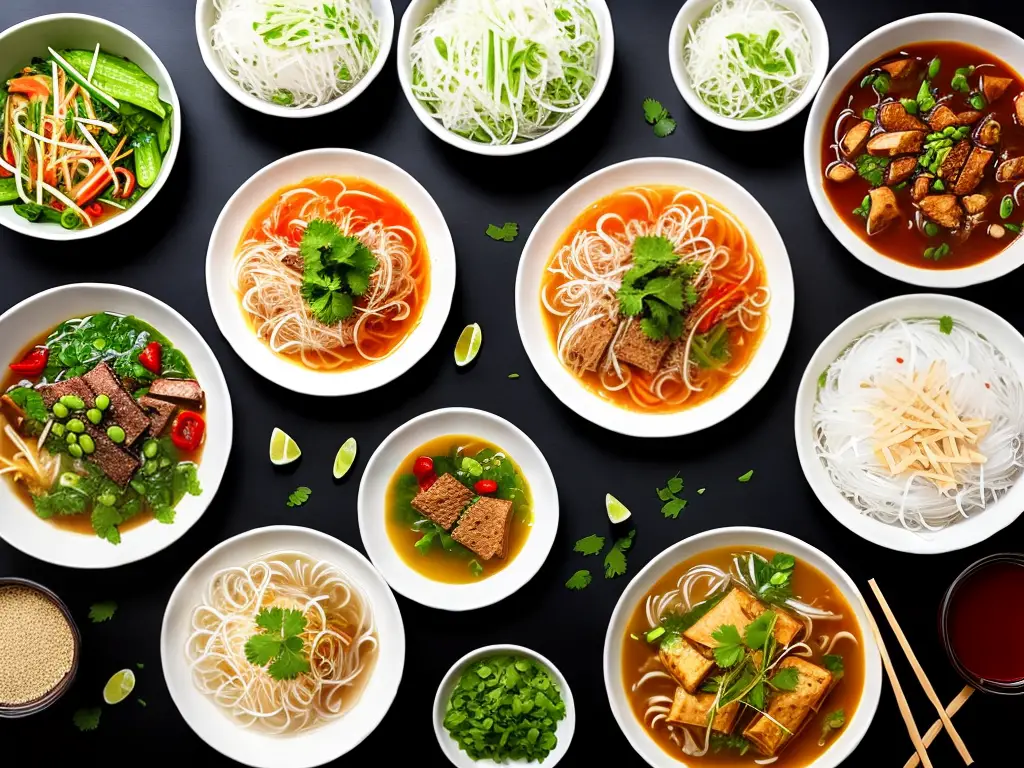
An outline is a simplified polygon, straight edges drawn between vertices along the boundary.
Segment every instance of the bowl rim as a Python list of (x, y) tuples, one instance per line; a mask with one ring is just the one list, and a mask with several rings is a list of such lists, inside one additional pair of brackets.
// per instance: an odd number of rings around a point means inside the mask
[(833, 571), (839, 578), (834, 580), (831, 573), (823, 574), (838, 587), (855, 615), (861, 634), (865, 668), (864, 686), (853, 717), (842, 732), (808, 768), (834, 768), (846, 760), (866, 735), (876, 715), (882, 688), (882, 664), (861, 592), (851, 577), (830, 557), (818, 548), (794, 536), (781, 531), (754, 526), (732, 526), (703, 531), (676, 542), (660, 552), (635, 575), (620, 595), (610, 618), (602, 653), (602, 668), (609, 707), (621, 732), (639, 756), (653, 768), (682, 768), (685, 764), (665, 752), (648, 737), (660, 761), (655, 762), (642, 752), (628, 731), (623, 719), (628, 718), (628, 724), (635, 725), (636, 721), (627, 704), (623, 713), (616, 705), (617, 698), (625, 696), (622, 683), (620, 659), (610, 657), (611, 646), (623, 633), (628, 619), (644, 591), (683, 557), (677, 553), (681, 550), (694, 550), (694, 554), (719, 545), (714, 540), (741, 538), (756, 546), (765, 546), (764, 541), (777, 542), (793, 553), (801, 551), (797, 558), (802, 558), (818, 571)]
[[(1010, 491), (984, 511), (954, 525), (923, 535), (877, 521), (862, 514), (832, 484), (814, 451), (809, 438), (819, 375), (843, 351), (869, 330), (897, 317), (910, 318), (948, 315), (980, 317), (985, 327), (979, 329), (976, 322), (965, 323), (976, 333), (989, 339), (992, 329), (1013, 340), (1017, 359), (1024, 360), (1024, 336), (1006, 320), (987, 308), (962, 298), (943, 294), (918, 293), (898, 295), (872, 304), (846, 318), (820, 343), (811, 357), (799, 381), (794, 412), (794, 436), (798, 458), (804, 478), (818, 501), (835, 520), (857, 535), (881, 547), (911, 554), (939, 554), (959, 550), (985, 541), (1014, 522), (1023, 511), (1014, 501), (1024, 496), (1024, 477), (1019, 478)], [(1001, 345), (997, 348), (1014, 365), (1014, 357)], [(912, 308), (923, 305), (934, 306), (934, 310), (921, 312)], [(838, 351), (831, 355), (830, 350), (838, 345)], [(1005, 511), (1011, 512), (1005, 517), (999, 517)]]
[[(355, 149), (324, 147), (297, 152), (275, 160), (249, 176), (228, 199), (219, 213), (209, 239), (205, 267), (206, 292), (211, 311), (221, 334), (248, 368), (276, 385), (303, 395), (329, 397), (354, 395), (380, 388), (409, 372), (437, 343), (450, 313), (457, 277), (457, 262), (454, 243), (444, 215), (433, 196), (412, 174), (385, 158)], [(417, 322), (403, 341), (384, 358), (347, 371), (318, 373), (292, 363), (271, 352), (257, 360), (242, 354), (242, 347), (234, 343), (237, 337), (233, 324), (219, 307), (218, 295), (225, 291), (231, 291), (234, 311), (241, 312), (230, 286), (221, 285), (217, 278), (218, 261), (230, 257), (216, 251), (218, 241), (230, 224), (229, 220), (243, 195), (253, 186), (289, 165), (318, 157), (324, 157), (326, 162), (337, 162), (352, 158), (380, 166), (388, 172), (400, 175), (422, 198), (422, 210), (414, 210), (405, 199), (401, 201), (423, 231), (431, 267), (430, 289)], [(423, 324), (429, 312), (437, 313), (436, 332), (412, 343), (413, 337)], [(390, 374), (374, 376), (361, 374), (391, 359), (402, 360)], [(420, 212), (435, 217), (440, 226), (430, 239)], [(441, 263), (452, 275), (444, 284), (436, 279)], [(340, 174), (365, 178), (396, 194), (368, 174)], [(273, 185), (276, 189), (301, 182), (303, 177)], [(245, 214), (242, 226), (256, 212), (254, 208)], [(317, 175), (332, 175), (325, 163), (325, 171)], [(232, 258), (238, 241), (232, 241)]]
[[(309, 527), (290, 525), (269, 525), (241, 532), (219, 542), (199, 557), (179, 579), (167, 601), (161, 621), (160, 640), (161, 669), (167, 689), (178, 713), (195, 735), (210, 747), (226, 757), (257, 768), (312, 768), (334, 761), (353, 750), (376, 730), (390, 710), (398, 693), (405, 666), (406, 638), (403, 618), (396, 598), (386, 581), (368, 559), (352, 546), (331, 535)], [(233, 740), (229, 739), (213, 745), (195, 728), (192, 721), (200, 719), (194, 714), (186, 715), (176, 693), (176, 687), (171, 684), (172, 672), (165, 646), (169, 642), (172, 608), (185, 599), (184, 592), (188, 582), (200, 568), (232, 547), (248, 539), (277, 534), (287, 534), (310, 537), (326, 547), (333, 547), (366, 569), (371, 579), (379, 580), (377, 587), (383, 591), (385, 606), (374, 606), (376, 615), (380, 615), (382, 607), (389, 611), (396, 630), (395, 637), (397, 649), (403, 651), (387, 661), (397, 674), (392, 690), (370, 703), (381, 710), (367, 731), (344, 751), (326, 759), (311, 762), (293, 758), (286, 764), (267, 762), (244, 762), (237, 756), (225, 751), (222, 746), (229, 748)], [(221, 711), (226, 723), (241, 729), (230, 720), (230, 714)], [(296, 744), (303, 736), (297, 732), (290, 737)], [(185, 679), (181, 685), (193, 686), (192, 679)], [(318, 733), (326, 725), (305, 733)], [(359, 707), (366, 699), (361, 698), (353, 707)], [(335, 724), (344, 723), (345, 715)], [(378, 657), (378, 665), (385, 660)]]
[[(181, 325), (186, 334), (192, 334), (188, 344), (206, 357), (214, 373), (213, 381), (204, 382), (204, 390), (216, 385), (222, 392), (217, 396), (223, 398), (223, 429), (218, 439), (224, 443), (223, 467), (213, 469), (212, 477), (204, 478), (203, 492), (195, 501), (197, 512), (186, 520), (176, 520), (172, 525), (160, 526), (159, 530), (166, 529), (167, 533), (156, 545), (135, 555), (123, 556), (118, 553), (128, 551), (120, 548), (109, 554), (118, 556), (103, 564), (78, 561), (71, 554), (75, 548), (69, 547), (66, 552), (24, 548), (24, 542), (15, 542), (0, 536), (3, 541), (27, 555), (54, 565), (85, 570), (98, 570), (118, 567), (146, 559), (166, 549), (183, 537), (206, 513), (218, 492), (228, 465), (233, 441), (233, 415), (230, 389), (217, 358), (203, 337), (189, 321), (172, 307), (154, 296), (131, 287), (112, 283), (69, 283), (44, 290), (22, 300), (0, 315), (0, 329), (12, 317), (36, 303), (60, 294), (84, 290), (126, 295), (136, 300), (156, 307)], [(178, 348), (179, 339), (171, 338), (172, 343)], [(70, 532), (68, 536), (79, 536)]]
[[(534, 578), (549, 557), (556, 537), (560, 517), (557, 485), (544, 454), (529, 436), (513, 423), (491, 412), (467, 407), (446, 407), (419, 414), (395, 428), (377, 447), (364, 468), (357, 497), (357, 513), (361, 540), (370, 560), (395, 592), (428, 608), (454, 612), (470, 611), (495, 604), (511, 596)], [(437, 421), (461, 427), (460, 419), (474, 419), (506, 432), (521, 444), (523, 450), (516, 450), (500, 440), (494, 441), (507, 451), (518, 466), (524, 466), (524, 453), (530, 454), (528, 460), (536, 464), (539, 472), (527, 475), (533, 501), (531, 512), (543, 507), (544, 528), (534, 524), (521, 551), (500, 572), (476, 583), (452, 584), (431, 579), (409, 566), (398, 555), (396, 563), (382, 561), (381, 551), (393, 550), (385, 525), (386, 509), (371, 508), (371, 484), (383, 487), (383, 496), (398, 466), (378, 466), (386, 453), (410, 431), (422, 424)], [(490, 441), (492, 433), (453, 428), (437, 432), (437, 436), (474, 435)], [(513, 569), (517, 576), (504, 578), (510, 582), (495, 588), (496, 580)], [(409, 451), (401, 451), (403, 459)]]
[[(913, 266), (885, 255), (863, 240), (837, 214), (825, 191), (821, 167), (821, 145), (826, 127), (824, 123), (835, 101), (842, 93), (851, 77), (872, 59), (864, 59), (863, 50), (889, 35), (900, 35), (902, 42), (885, 48), (893, 50), (914, 37), (912, 30), (922, 24), (944, 24), (957, 31), (957, 41), (976, 46), (974, 32), (1006, 38), (1008, 44), (1019, 48), (1024, 62), (1024, 38), (993, 22), (971, 15), (944, 12), (918, 14), (893, 21), (878, 28), (862, 38), (843, 54), (826, 76), (814, 100), (805, 125), (803, 148), (805, 176), (809, 192), (822, 222), (840, 244), (859, 261), (878, 272), (910, 285), (926, 288), (964, 288), (997, 279), (1015, 270), (1024, 263), (1024, 239), (1020, 238), (989, 258), (977, 263), (953, 269), (929, 269)], [(840, 79), (838, 73), (852, 63), (861, 62), (848, 76)]]
[(568, 134), (583, 121), (595, 106), (607, 87), (613, 66), (615, 42), (612, 18), (606, 0), (586, 0), (594, 16), (603, 37), (599, 42), (598, 67), (593, 88), (579, 108), (564, 122), (536, 139), (510, 144), (491, 145), (473, 141), (449, 131), (427, 111), (411, 91), (411, 68), (408, 55), (416, 25), (443, 0), (411, 0), (401, 18), (396, 48), (396, 63), (401, 90), (420, 122), (435, 136), (450, 145), (473, 154), (495, 157), (507, 157), (527, 153), (549, 145)]
[(205, 67), (221, 88), (237, 102), (250, 109), (272, 117), (301, 118), (318, 117), (338, 110), (350, 104), (367, 89), (384, 67), (392, 46), (394, 33), (394, 11), (391, 0), (371, 0), (371, 4), (379, 4), (387, 10), (379, 19), (382, 23), (382, 36), (377, 56), (366, 74), (352, 88), (329, 102), (315, 107), (293, 108), (262, 101), (247, 93), (228, 76), (209, 40), (209, 28), (203, 17), (209, 7), (214, 14), (217, 10), (212, 7), (214, 0), (197, 0), (194, 19), (197, 44)]
[[(491, 656), (507, 654), (528, 657), (545, 668), (559, 687), (559, 693), (565, 705), (565, 716), (556, 726), (557, 745), (544, 761), (547, 766), (557, 765), (567, 752), (575, 732), (576, 716), (575, 702), (567, 679), (551, 661), (538, 652), (520, 645), (500, 643), (480, 647), (465, 654), (452, 664), (439, 683), (432, 703), (432, 717), (433, 729), (440, 749), (452, 764), (459, 768), (471, 768), (475, 766), (491, 767), (500, 765), (489, 759), (474, 760), (464, 753), (446, 731), (443, 722), (448, 700), (455, 685), (455, 678), (468, 666), (479, 659)], [(526, 760), (509, 761), (503, 765), (527, 765)]]
[[(515, 310), (520, 339), (534, 369), (552, 394), (577, 415), (607, 430), (632, 437), (659, 438), (683, 436), (713, 427), (742, 410), (766, 385), (781, 361), (792, 330), (795, 301), (795, 287), (788, 249), (772, 218), (756, 198), (738, 182), (714, 169), (687, 159), (655, 156), (630, 159), (601, 168), (576, 182), (549, 205), (531, 232), (521, 253), (515, 284)], [(589, 186), (601, 183), (604, 178), (627, 170), (656, 168), (660, 166), (671, 167), (682, 180), (703, 174), (729, 191), (727, 196), (705, 193), (699, 182), (679, 181), (678, 186), (696, 190), (734, 214), (737, 206), (749, 207), (766, 235), (755, 239), (747, 222), (740, 223), (756, 245), (769, 276), (772, 294), (769, 310), (770, 323), (761, 338), (760, 345), (741, 375), (719, 394), (693, 408), (665, 413), (644, 413), (620, 407), (593, 394), (558, 361), (548, 338), (536, 343), (527, 325), (527, 317), (540, 311), (540, 288), (527, 273), (529, 262), (541, 259), (547, 264), (552, 254), (535, 255), (541, 234), (549, 224)], [(750, 370), (757, 357), (766, 355), (763, 369), (757, 377)], [(588, 205), (611, 193), (604, 193), (577, 207), (571, 221)], [(638, 185), (643, 182), (622, 183), (619, 188)], [(778, 256), (766, 257), (768, 251), (777, 252)], [(767, 346), (770, 339), (775, 348)]]
[[(92, 238), (113, 230), (129, 222), (141, 213), (163, 188), (174, 167), (182, 139), (182, 108), (172, 78), (160, 58), (141, 38), (126, 28), (112, 21), (88, 14), (62, 12), (37, 16), (18, 23), (0, 32), (0, 51), (7, 39), (31, 27), (46, 23), (87, 21), (105, 27), (141, 48), (152, 59), (157, 75), (166, 82), (168, 92), (159, 94), (173, 106), (172, 135), (168, 151), (163, 157), (160, 171), (155, 182), (144, 195), (128, 209), (120, 212), (94, 227), (65, 230), (58, 224), (25, 222), (25, 227), (0, 215), (0, 225), (20, 234), (38, 239), (59, 242), (67, 242)], [(123, 54), (111, 52), (119, 57)]]
[(687, 104), (699, 117), (720, 127), (741, 132), (753, 132), (771, 129), (788, 121), (802, 112), (814, 99), (826, 75), (830, 53), (828, 31), (820, 14), (811, 0), (777, 0), (779, 4), (796, 13), (805, 24), (812, 47), (812, 72), (803, 92), (779, 113), (771, 117), (755, 120), (745, 120), (727, 117), (714, 111), (699, 98), (693, 89), (683, 61), (683, 43), (690, 23), (701, 18), (717, 0), (686, 0), (680, 8), (671, 27), (668, 45), (668, 55), (671, 72), (677, 89)]

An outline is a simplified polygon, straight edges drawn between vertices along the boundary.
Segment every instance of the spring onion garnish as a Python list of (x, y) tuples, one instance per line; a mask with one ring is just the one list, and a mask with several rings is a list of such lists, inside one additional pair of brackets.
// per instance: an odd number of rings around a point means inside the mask
[(726, 117), (745, 120), (763, 119), (777, 115), (799, 97), (806, 87), (812, 73), (812, 45), (805, 25), (796, 13), (770, 0), (718, 0), (709, 13), (689, 29), (684, 46), (685, 66), (693, 88), (701, 100), (714, 111)]

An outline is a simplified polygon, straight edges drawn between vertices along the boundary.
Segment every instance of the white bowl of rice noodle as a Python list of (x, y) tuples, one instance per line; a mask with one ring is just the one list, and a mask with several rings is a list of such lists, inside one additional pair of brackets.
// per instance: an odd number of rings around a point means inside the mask
[[(323, 533), (297, 526), (270, 526), (249, 531), (222, 542), (199, 559), (180, 580), (168, 602), (161, 629), (161, 658), (166, 687), (183, 718), (200, 738), (223, 755), (253, 768), (311, 768), (333, 761), (355, 748), (380, 724), (394, 700), (403, 674), (406, 646), (403, 623), (396, 600), (383, 578), (361, 554), (342, 542)], [(255, 620), (269, 610), (299, 613), (306, 619), (299, 637), (308, 667), (291, 679), (280, 679), (272, 674), (273, 662), (264, 666), (246, 660), (247, 641), (262, 630)]]
[(604, 0), (412, 0), (401, 20), (397, 46), (398, 73), (403, 92), (420, 121), (439, 139), (468, 152), (493, 156), (508, 156), (533, 151), (560, 139), (580, 124), (602, 95), (610, 76), (614, 51), (612, 19)]
[(948, 552), (980, 543), (1011, 524), (1024, 510), (1024, 483), (1020, 482), (1024, 459), (1024, 336), (992, 311), (968, 301), (948, 296), (921, 294), (896, 297), (873, 305), (849, 318), (827, 337), (811, 359), (799, 387), (795, 416), (796, 443), (803, 473), (820, 502), (842, 525), (866, 539), (893, 550), (923, 554)]
[(268, 115), (294, 118), (313, 117), (333, 112), (351, 103), (366, 89), (382, 69), (390, 51), (394, 29), (394, 14), (390, 0), (197, 0), (195, 18), (197, 39), (204, 63), (219, 85), (241, 104)]

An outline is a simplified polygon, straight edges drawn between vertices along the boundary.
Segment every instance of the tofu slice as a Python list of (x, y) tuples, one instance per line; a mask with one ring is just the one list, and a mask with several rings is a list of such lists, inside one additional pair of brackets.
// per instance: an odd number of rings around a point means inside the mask
[(900, 218), (900, 210), (896, 196), (892, 189), (884, 186), (869, 190), (870, 205), (866, 228), (867, 235), (875, 235), (889, 227)]
[(570, 341), (565, 353), (565, 364), (578, 373), (585, 371), (595, 371), (603, 358), (619, 324), (617, 308), (599, 314), (597, 318), (578, 330)]
[[(769, 608), (776, 614), (776, 622), (773, 634), (777, 642), (783, 646), (788, 646), (805, 627), (802, 623), (777, 606)], [(748, 593), (742, 590), (735, 590), (741, 593), (737, 596), (741, 603), (743, 611), (749, 618), (748, 623), (762, 614), (768, 607)]]
[[(748, 624), (769, 608), (743, 589), (736, 587), (719, 603), (687, 630), (683, 633), (685, 638), (691, 641), (700, 650), (710, 653), (717, 643), (711, 634), (722, 625), (734, 625), (741, 633)], [(779, 608), (773, 606), (769, 609), (776, 613), (777, 619), (773, 635), (779, 644), (785, 646), (790, 644), (803, 629), (803, 624)]]
[(984, 172), (988, 164), (994, 156), (994, 151), (974, 146), (952, 190), (955, 195), (966, 195), (972, 193), (979, 185), (983, 178)]
[(905, 130), (907, 131), (888, 132), (876, 134), (868, 141), (866, 146), (869, 154), (876, 156), (893, 157), (905, 154), (915, 154), (921, 151), (925, 137), (925, 132), (920, 130)]
[(613, 347), (616, 356), (620, 362), (634, 366), (651, 374), (656, 373), (672, 342), (667, 337), (659, 341), (652, 340), (643, 332), (641, 324), (638, 319), (632, 319)]
[[(671, 710), (667, 718), (667, 722), (682, 725), (687, 725), (702, 729), (707, 727), (709, 714), (716, 697), (714, 693), (701, 693), (694, 695), (681, 688), (677, 688), (675, 694)], [(740, 709), (740, 702), (733, 702), (717, 712), (711, 724), (712, 730), (722, 733), (730, 733), (735, 725)]]
[(948, 127), (958, 125), (957, 115), (947, 106), (943, 104), (936, 107), (929, 116), (928, 123), (933, 131), (941, 131)]
[(676, 637), (674, 640), (662, 643), (659, 652), (659, 658), (666, 670), (672, 675), (683, 690), (689, 693), (696, 692), (704, 679), (714, 666), (714, 662), (695, 649), (688, 641), (681, 637)]
[(927, 131), (929, 126), (907, 111), (903, 104), (897, 101), (884, 104), (880, 109), (878, 115), (880, 125), (886, 131), (894, 132), (915, 130), (920, 131)]
[(444, 474), (435, 481), (428, 489), (417, 494), (411, 502), (411, 506), (418, 512), (436, 523), (447, 531), (451, 529), (462, 513), (467, 503), (473, 498), (474, 494), (454, 477), (450, 474)]
[[(777, 669), (795, 667), (799, 674), (795, 691), (790, 692), (780, 691), (771, 697), (765, 714), (758, 714), (743, 731), (743, 736), (749, 741), (765, 756), (772, 756), (778, 753), (820, 707), (829, 692), (833, 681), (829, 671), (799, 657), (789, 656), (780, 662)], [(780, 728), (779, 723), (786, 729)]]
[(866, 120), (862, 120), (847, 131), (842, 140), (840, 146), (845, 157), (853, 157), (859, 154), (869, 139), (872, 127), (872, 123)]

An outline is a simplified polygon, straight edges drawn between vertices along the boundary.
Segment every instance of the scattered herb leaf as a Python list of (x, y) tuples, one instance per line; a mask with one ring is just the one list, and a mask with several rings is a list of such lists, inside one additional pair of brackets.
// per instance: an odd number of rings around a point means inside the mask
[(953, 320), (951, 316), (946, 315), (939, 318), (939, 326), (940, 332), (947, 335), (951, 334), (953, 327)]
[(577, 571), (565, 582), (565, 586), (570, 589), (578, 591), (587, 587), (592, 582), (592, 576), (589, 570), (582, 569)]
[(625, 553), (632, 546), (635, 528), (625, 537), (616, 540), (607, 554), (604, 559), (605, 578), (614, 578), (622, 575), (626, 572), (627, 566), (627, 561)]
[(883, 184), (885, 172), (890, 161), (888, 158), (872, 156), (868, 154), (864, 154), (856, 158), (855, 162), (858, 174), (867, 181), (873, 187), (879, 187)]
[(842, 708), (829, 713), (825, 718), (822, 725), (822, 729), (818, 744), (820, 746), (824, 746), (834, 732), (842, 728), (845, 724), (845, 712)]
[(718, 753), (724, 750), (736, 750), (740, 756), (745, 755), (752, 746), (748, 740), (737, 734), (725, 734), (713, 732), (710, 738), (710, 745), (713, 752)]
[(576, 541), (574, 547), (574, 551), (587, 556), (599, 554), (603, 550), (606, 538), (593, 534)]
[(769, 680), (769, 684), (777, 690), (788, 691), (795, 691), (799, 680), (799, 670), (795, 667), (783, 667)]
[(483, 566), (475, 559), (471, 559), (468, 564), (469, 569), (472, 575), (477, 577), (481, 575), (484, 571)]
[(648, 98), (643, 101), (643, 108), (645, 120), (648, 124), (652, 125), (655, 135), (659, 138), (663, 138), (673, 133), (677, 125), (675, 120), (671, 118), (669, 113), (660, 102), (654, 99)]
[(514, 241), (518, 235), (518, 224), (513, 222), (507, 222), (500, 227), (490, 223), (485, 230), (485, 234), (492, 239), (497, 241), (510, 242)]
[(90, 606), (88, 617), (94, 623), (100, 623), (110, 620), (116, 612), (118, 607), (116, 602), (112, 601), (101, 601)]
[(305, 486), (300, 486), (288, 496), (287, 507), (295, 507), (300, 506), (307, 502), (311, 495), (311, 489)]
[(739, 663), (744, 656), (743, 640), (735, 625), (730, 624), (720, 626), (712, 632), (712, 636), (718, 645), (712, 650), (717, 664), (725, 670)]
[(842, 656), (838, 654), (827, 654), (822, 657), (822, 664), (833, 676), (835, 682), (843, 677), (845, 673), (844, 661)]
[(76, 727), (83, 732), (96, 730), (99, 724), (102, 712), (101, 708), (96, 707), (84, 708), (76, 710), (73, 715), (73, 721)]

